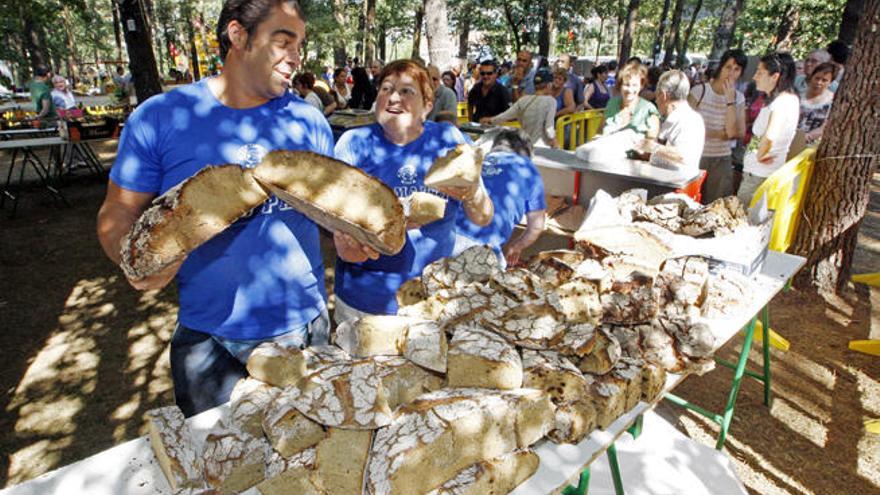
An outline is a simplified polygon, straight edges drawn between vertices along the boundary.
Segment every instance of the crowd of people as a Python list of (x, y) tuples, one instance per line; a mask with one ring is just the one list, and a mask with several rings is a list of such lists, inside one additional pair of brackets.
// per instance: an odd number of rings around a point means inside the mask
[[(801, 101), (818, 107), (840, 71), (826, 70), (820, 61), (805, 79), (807, 91), (802, 101), (795, 93), (795, 64), (789, 55), (773, 54), (760, 58), (752, 89), (737, 87), (746, 62), (740, 52), (728, 52), (714, 75), (704, 78), (678, 70), (658, 70), (633, 59), (623, 66), (598, 66), (586, 81), (574, 72), (574, 57), (561, 57), (555, 67), (523, 50), (510, 65), (490, 60), (444, 68), (406, 60), (328, 69), (319, 77), (299, 70), (307, 18), (296, 1), (225, 0), (216, 31), (225, 70), (219, 75), (160, 94), (141, 104), (127, 121), (97, 223), (98, 237), (108, 257), (119, 263), (121, 240), (154, 199), (211, 164), (233, 163), (252, 168), (271, 150), (305, 150), (342, 160), (387, 184), (400, 199), (422, 191), (447, 199), (444, 218), (424, 225), (408, 223), (405, 247), (396, 255), (383, 255), (341, 232), (331, 232), (335, 249), (335, 321), (371, 314), (394, 314), (397, 309), (396, 291), (406, 281), (420, 275), (428, 264), (479, 243), (493, 247), (502, 263), (515, 264), (544, 229), (545, 197), (540, 175), (531, 160), (533, 146), (560, 146), (553, 121), (580, 108), (605, 108), (605, 124), (601, 136), (577, 153), (624, 150), (663, 166), (711, 167), (708, 173), (723, 175), (735, 164), (735, 149), (749, 139), (741, 195), (782, 163), (799, 121)], [(274, 197), (176, 263), (149, 278), (128, 280), (139, 290), (158, 289), (177, 279), (180, 307), (170, 353), (175, 400), (187, 417), (227, 401), (236, 382), (247, 375), (245, 364), (253, 348), (267, 341), (291, 348), (327, 343), (331, 326), (317, 224)], [(459, 102), (465, 102), (470, 121), (496, 124), (511, 119), (520, 120), (522, 129), (494, 128), (479, 143), (487, 148), (480, 181), (467, 187), (427, 188), (424, 177), (435, 160), (469, 139), (455, 124)], [(326, 115), (344, 108), (374, 110), (376, 123), (351, 129), (334, 139)], [(716, 179), (718, 194), (731, 194), (726, 177)], [(815, 130), (821, 128), (821, 110), (806, 119)], [(525, 216), (527, 227), (516, 234), (513, 227)], [(627, 146), (609, 146), (611, 140), (625, 141)]]
[[(614, 61), (593, 66), (585, 78), (575, 72), (575, 57), (563, 54), (552, 65), (547, 59), (522, 50), (511, 63), (487, 59), (478, 63), (457, 61), (445, 70), (431, 65), (427, 66), (434, 92), (434, 103), (427, 120), (457, 124), (457, 103), (464, 103), (469, 121), (493, 126), (517, 120), (533, 147), (559, 147), (567, 144), (568, 133), (560, 140), (556, 135), (556, 122), (562, 116), (584, 110), (604, 110), (604, 123), (598, 140), (580, 148), (577, 155), (588, 160), (613, 160), (628, 156), (652, 160), (653, 150), (661, 151), (652, 161), (668, 166), (705, 170), (707, 174), (702, 191), (704, 202), (740, 192), (747, 201), (759, 183), (783, 164), (792, 145), (813, 144), (821, 138), (848, 53), (846, 45), (836, 40), (826, 49), (813, 50), (799, 66), (787, 53), (778, 53), (759, 58), (752, 78), (743, 77), (750, 63), (746, 54), (738, 49), (728, 50), (712, 68), (694, 64), (680, 71), (667, 66), (650, 66), (634, 56), (619, 68)], [(294, 86), (301, 96), (326, 114), (345, 108), (373, 109), (383, 62), (376, 60), (361, 68), (356, 59), (346, 66), (326, 71), (313, 87)], [(676, 102), (682, 89), (692, 114)], [(665, 114), (661, 108), (660, 97), (678, 111)], [(315, 80), (313, 75), (306, 73), (296, 77)], [(700, 142), (692, 138), (697, 135), (704, 137)], [(670, 130), (684, 126), (683, 132)]]

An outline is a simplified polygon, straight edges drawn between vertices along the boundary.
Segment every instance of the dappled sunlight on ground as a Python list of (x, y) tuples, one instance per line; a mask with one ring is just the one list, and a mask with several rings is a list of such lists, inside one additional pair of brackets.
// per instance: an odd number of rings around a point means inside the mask
[[(14, 419), (15, 448), (9, 451), (7, 484), (15, 484), (77, 459), (64, 458), (63, 452), (97, 426), (94, 422), (107, 422), (100, 428), (110, 434), (107, 447), (142, 434), (143, 413), (159, 403), (167, 403), (170, 389), (170, 372), (166, 349), (176, 317), (176, 304), (159, 298), (156, 292), (140, 294), (130, 289), (122, 276), (114, 276), (80, 280), (73, 286), (57, 318), (57, 324), (43, 344), (30, 360), (9, 400), (5, 413), (9, 420)], [(126, 328), (118, 326), (120, 299), (126, 300), (123, 311), (134, 312), (144, 319)]]

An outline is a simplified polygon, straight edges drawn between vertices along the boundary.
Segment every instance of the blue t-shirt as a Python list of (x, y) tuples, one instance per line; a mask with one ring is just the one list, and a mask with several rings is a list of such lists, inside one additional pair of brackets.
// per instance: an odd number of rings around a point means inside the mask
[[(455, 240), (455, 220), (461, 208), (461, 202), (448, 197), (444, 218), (417, 229), (408, 230), (406, 242), (401, 252), (393, 256), (381, 256), (376, 260), (368, 260), (362, 263), (349, 263), (337, 259), (335, 277), (335, 293), (347, 304), (358, 310), (373, 314), (395, 314), (397, 310), (396, 292), (402, 283), (421, 274), (425, 266), (438, 259), (451, 255)], [(423, 133), (418, 139), (402, 147), (387, 140), (379, 124), (349, 130), (341, 136), (335, 147), (336, 157), (363, 170), (391, 187), (399, 198), (405, 197), (417, 191), (428, 191), (441, 196), (446, 196), (424, 185), (424, 177), (435, 160), (457, 145), (468, 141), (457, 128), (449, 124), (427, 121), (424, 125)]]
[[(287, 332), (312, 320), (324, 309), (326, 298), (317, 224), (274, 197), (189, 254), (177, 275), (180, 308), (178, 317), (181, 324), (192, 329), (232, 339), (264, 339)], [(247, 167), (255, 167), (267, 152), (275, 149), (308, 150), (332, 156), (333, 137), (329, 125), (320, 113), (298, 97), (288, 94), (251, 109), (232, 109), (222, 104), (211, 92), (206, 79), (148, 99), (128, 118), (119, 146), (118, 155), (110, 174), (112, 181), (131, 191), (161, 194), (208, 165), (234, 163)]]
[(501, 253), (501, 246), (508, 241), (515, 226), (526, 213), (547, 209), (542, 178), (532, 161), (527, 158), (512, 152), (503, 151), (490, 153), (483, 161), (482, 179), (494, 206), (495, 213), (491, 223), (484, 227), (479, 227), (463, 216), (457, 217), (456, 224), (459, 233), (479, 242), (491, 246), (496, 252)]

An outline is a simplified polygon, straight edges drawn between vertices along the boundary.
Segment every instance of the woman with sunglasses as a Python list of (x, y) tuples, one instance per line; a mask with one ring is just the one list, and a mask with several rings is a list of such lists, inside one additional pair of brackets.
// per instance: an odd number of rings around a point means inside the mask
[(425, 175), (435, 160), (467, 140), (457, 128), (448, 124), (425, 121), (433, 106), (434, 88), (425, 68), (411, 60), (399, 60), (386, 65), (379, 77), (375, 124), (350, 130), (341, 136), (335, 147), (336, 157), (379, 179), (393, 189), (399, 198), (406, 197), (415, 192), (429, 192), (447, 199), (444, 219), (424, 225), (408, 225), (406, 245), (397, 255), (382, 256), (343, 233), (333, 234), (338, 255), (335, 284), (336, 310), (334, 317), (338, 323), (367, 314), (397, 314), (396, 290), (406, 281), (419, 276), (429, 263), (452, 254), (455, 243), (455, 221), (460, 211), (473, 223), (484, 227), (493, 219), (493, 205), (482, 183), (471, 187), (428, 189), (424, 184)]
[(800, 107), (799, 99), (794, 91), (793, 84), (796, 68), (792, 57), (785, 53), (772, 53), (761, 58), (754, 78), (757, 90), (767, 94), (766, 106), (762, 108), (752, 127), (753, 136), (744, 159), (744, 176), (737, 195), (745, 206), (749, 206), (754, 193), (763, 181), (785, 163), (790, 145), (794, 138), (797, 129)]

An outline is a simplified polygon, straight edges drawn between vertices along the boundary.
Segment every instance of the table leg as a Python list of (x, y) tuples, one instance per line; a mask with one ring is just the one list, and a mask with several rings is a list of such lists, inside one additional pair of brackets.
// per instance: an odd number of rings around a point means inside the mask
[[(14, 148), (12, 151), (12, 156), (7, 176), (3, 190), (3, 193), (0, 197), (0, 209), (4, 206), (6, 197), (8, 197), (15, 202), (17, 197), (10, 192), (11, 181), (13, 174), (15, 165), (16, 157), (17, 159), (18, 150)], [(13, 213), (15, 208), (13, 205)]]
[[(64, 196), (54, 187), (49, 182), (49, 176), (50, 172), (36, 154), (29, 148), (24, 148), (23, 151), (25, 163), (30, 162), (38, 176), (44, 188), (51, 193), (56, 200), (67, 206), (70, 205)], [(21, 180), (23, 180), (23, 176), (24, 166), (22, 168), (22, 176)]]
[(620, 471), (615, 444), (612, 443), (607, 450), (606, 454), (608, 458), (616, 495), (624, 495), (624, 491)]
[(643, 415), (640, 414), (633, 423), (627, 431), (632, 435), (633, 439), (637, 439), (640, 435), (642, 431), (643, 425)]
[(577, 488), (569, 484), (562, 492), (562, 495), (587, 495), (589, 489), (590, 477), (590, 468), (588, 467), (581, 472)]
[(735, 404), (741, 384), (743, 376), (745, 375), (745, 369), (754, 334), (756, 319), (753, 317), (747, 329), (742, 350), (736, 366), (733, 383), (724, 412), (721, 427), (721, 431), (716, 446), (716, 450), (721, 450), (725, 442), (728, 430), (733, 417)]

